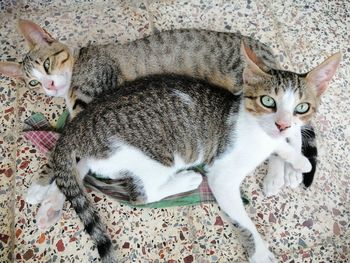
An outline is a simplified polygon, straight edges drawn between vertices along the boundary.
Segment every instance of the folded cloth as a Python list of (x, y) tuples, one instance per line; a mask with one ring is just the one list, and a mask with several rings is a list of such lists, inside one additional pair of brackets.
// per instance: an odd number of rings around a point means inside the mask
[[(41, 153), (48, 155), (53, 149), (58, 138), (68, 119), (68, 113), (66, 110), (59, 118), (55, 126), (53, 128), (44, 115), (40, 113), (36, 113), (27, 119), (25, 120), (26, 128), (23, 132), (25, 138), (36, 146)], [(158, 202), (145, 205), (141, 205), (136, 207), (149, 207), (160, 208), (176, 206), (194, 205), (205, 202), (211, 202), (215, 200), (213, 195), (208, 186), (206, 174), (203, 166), (198, 166), (193, 168), (191, 168), (203, 175), (203, 180), (198, 189), (192, 191), (171, 196)], [(104, 179), (95, 174), (90, 174), (85, 177), (84, 183), (87, 188), (93, 189), (101, 192), (115, 199), (127, 204), (131, 205), (129, 198), (124, 192), (116, 191), (117, 187), (113, 187), (113, 185), (121, 185), (121, 180)]]

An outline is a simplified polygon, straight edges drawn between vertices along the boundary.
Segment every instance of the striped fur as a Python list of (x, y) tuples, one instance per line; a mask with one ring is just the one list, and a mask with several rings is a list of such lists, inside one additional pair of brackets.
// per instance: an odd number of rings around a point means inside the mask
[[(110, 239), (100, 217), (86, 194), (80, 176), (74, 175), (75, 157), (93, 160), (108, 160), (127, 145), (135, 147), (148, 157), (167, 168), (175, 166), (177, 155), (181, 158), (185, 164), (190, 165), (199, 159), (208, 165), (208, 175), (211, 179), (211, 170), (219, 162), (228, 157), (239, 143), (241, 131), (236, 128), (237, 124), (242, 117), (241, 112), (245, 112), (244, 102), (252, 99), (247, 97), (252, 88), (256, 89), (256, 95), (260, 92), (273, 96), (282, 93), (287, 93), (291, 90), (290, 82), (295, 78), (295, 74), (287, 74), (290, 80), (279, 86), (277, 91), (267, 88), (272, 87), (271, 83), (282, 82), (279, 75), (272, 72), (259, 85), (252, 87), (248, 82), (244, 87), (243, 95), (237, 96), (216, 86), (211, 86), (206, 82), (178, 76), (167, 75), (148, 77), (124, 84), (122, 88), (105, 92), (98, 98), (89, 104), (85, 110), (77, 115), (74, 122), (70, 122), (57, 143), (51, 159), (52, 169), (58, 187), (71, 203), (76, 212), (83, 223), (86, 231), (90, 234), (96, 245), (103, 262), (116, 262)], [(274, 135), (274, 114), (267, 114), (259, 113), (254, 117), (269, 137), (284, 140), (280, 135)], [(244, 235), (248, 240), (246, 244), (250, 254), (256, 257), (257, 246), (262, 244), (256, 234), (251, 235), (247, 231)], [(305, 86), (305, 78), (299, 76), (299, 88), (292, 92), (295, 103), (299, 103), (299, 89), (310, 89)], [(133, 199), (148, 202), (147, 192), (131, 189)], [(120, 167), (118, 178), (123, 178), (127, 176), (138, 178), (138, 174), (132, 174)], [(245, 162), (255, 158), (251, 156), (246, 158), (239, 168), (245, 170)], [(283, 97), (276, 96), (276, 105), (283, 105)], [(312, 93), (314, 97), (306, 97), (307, 101), (312, 102), (317, 95)], [(154, 178), (143, 178), (155, 184)], [(305, 91), (302, 91), (301, 99), (305, 99)], [(245, 145), (246, 149), (250, 149), (253, 145)], [(119, 165), (113, 160), (113, 167)], [(267, 158), (262, 156), (261, 161)], [(290, 89), (285, 89), (285, 84)], [(131, 172), (134, 167), (129, 167)], [(265, 124), (270, 122), (272, 126)], [(213, 194), (217, 194), (217, 188)], [(251, 152), (253, 156), (257, 153)]]
[[(37, 68), (41, 74), (46, 74), (43, 65), (46, 58), (50, 58), (49, 74), (56, 74), (70, 70), (70, 74), (66, 73), (67, 77), (71, 77), (70, 86), (56, 78), (56, 82), (60, 82), (67, 90), (63, 94), (63, 88), (59, 91), (55, 92), (44, 87), (45, 92), (52, 96), (64, 96), (72, 117), (85, 108), (96, 96), (110, 89), (114, 89), (127, 81), (152, 74), (173, 73), (185, 75), (207, 80), (212, 83), (235, 93), (241, 91), (243, 82), (242, 75), (246, 60), (241, 56), (240, 44), (243, 40), (263, 61), (260, 66), (266, 71), (278, 68), (272, 52), (265, 44), (246, 36), (236, 33), (230, 33), (193, 29), (180, 29), (155, 33), (155, 34), (129, 43), (121, 44), (117, 43), (96, 46), (92, 45), (82, 48), (75, 53), (65, 45), (57, 41), (43, 29), (29, 21), (21, 20), (19, 24), (21, 31), (32, 47), (23, 60), (22, 67), (24, 72), (23, 77), (27, 84), (33, 79), (32, 69)], [(35, 44), (30, 36), (30, 30), (35, 30), (42, 34), (44, 41)]]
[[(58, 187), (71, 203), (74, 209), (83, 223), (86, 231), (90, 234), (96, 245), (103, 262), (115, 262), (111, 242), (98, 214), (86, 194), (79, 176), (74, 175), (75, 156), (103, 159), (111, 155), (119, 149), (111, 140), (117, 139), (140, 149), (153, 159), (169, 167), (174, 164), (174, 153), (179, 154), (186, 163), (190, 163), (201, 155), (208, 164), (223, 154), (227, 146), (230, 145), (229, 134), (232, 127), (230, 123), (231, 115), (238, 112), (239, 98), (217, 87), (207, 87), (208, 83), (172, 76), (161, 76), (139, 80), (127, 85), (128, 89), (123, 89), (123, 92), (117, 90), (104, 93), (100, 98), (90, 104), (85, 111), (78, 114), (74, 122), (69, 123), (57, 143), (51, 158), (52, 170)], [(195, 100), (195, 109), (191, 104), (183, 103), (179, 93), (186, 94)], [(138, 190), (132, 189), (133, 193), (137, 194)], [(134, 196), (135, 200), (140, 200), (138, 196)], [(195, 154), (189, 156), (189, 151)]]

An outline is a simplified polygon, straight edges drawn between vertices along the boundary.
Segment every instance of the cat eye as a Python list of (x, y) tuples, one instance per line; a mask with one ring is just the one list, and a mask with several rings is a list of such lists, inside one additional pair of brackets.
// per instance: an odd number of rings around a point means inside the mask
[(36, 80), (31, 80), (29, 83), (30, 86), (35, 86), (39, 84), (40, 82)]
[(299, 114), (303, 114), (309, 111), (310, 106), (309, 103), (302, 103), (298, 104), (295, 108), (295, 112)]
[(44, 62), (43, 67), (44, 65), (45, 72), (46, 70), (47, 74), (50, 66), (50, 61), (48, 57)]
[(260, 102), (261, 100), (262, 105), (268, 108), (275, 108), (276, 106), (275, 100), (271, 97), (267, 95), (262, 96), (260, 98)]

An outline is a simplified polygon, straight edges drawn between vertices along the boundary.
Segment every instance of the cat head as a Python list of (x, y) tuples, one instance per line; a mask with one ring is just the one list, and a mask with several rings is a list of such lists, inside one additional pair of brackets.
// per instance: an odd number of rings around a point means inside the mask
[(0, 62), (0, 74), (23, 80), (29, 88), (42, 87), (47, 95), (52, 96), (65, 97), (70, 87), (70, 83), (74, 61), (72, 51), (65, 45), (56, 40), (47, 32), (42, 28), (31, 21), (23, 20), (19, 20), (18, 27), (29, 45), (29, 51), (25, 56), (21, 63), (9, 62)]
[(297, 126), (301, 126), (307, 123), (315, 113), (320, 100), (321, 95), (325, 92), (341, 61), (341, 53), (334, 54), (308, 73), (304, 74), (299, 74), (287, 71), (277, 70), (269, 68), (256, 55), (249, 47), (242, 43), (242, 52), (246, 61), (246, 65), (243, 73), (244, 85), (243, 89), (245, 110), (255, 117), (258, 122), (269, 135), (273, 137), (285, 136), (292, 127)]

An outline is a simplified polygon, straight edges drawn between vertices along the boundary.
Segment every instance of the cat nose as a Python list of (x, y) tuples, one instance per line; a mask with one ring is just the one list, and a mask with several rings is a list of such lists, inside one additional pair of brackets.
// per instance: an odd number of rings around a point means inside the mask
[(288, 123), (284, 122), (275, 122), (276, 127), (278, 128), (280, 132), (281, 132), (291, 127), (290, 126)]
[(49, 90), (54, 90), (55, 89), (55, 85), (54, 81), (49, 81), (47, 86)]

